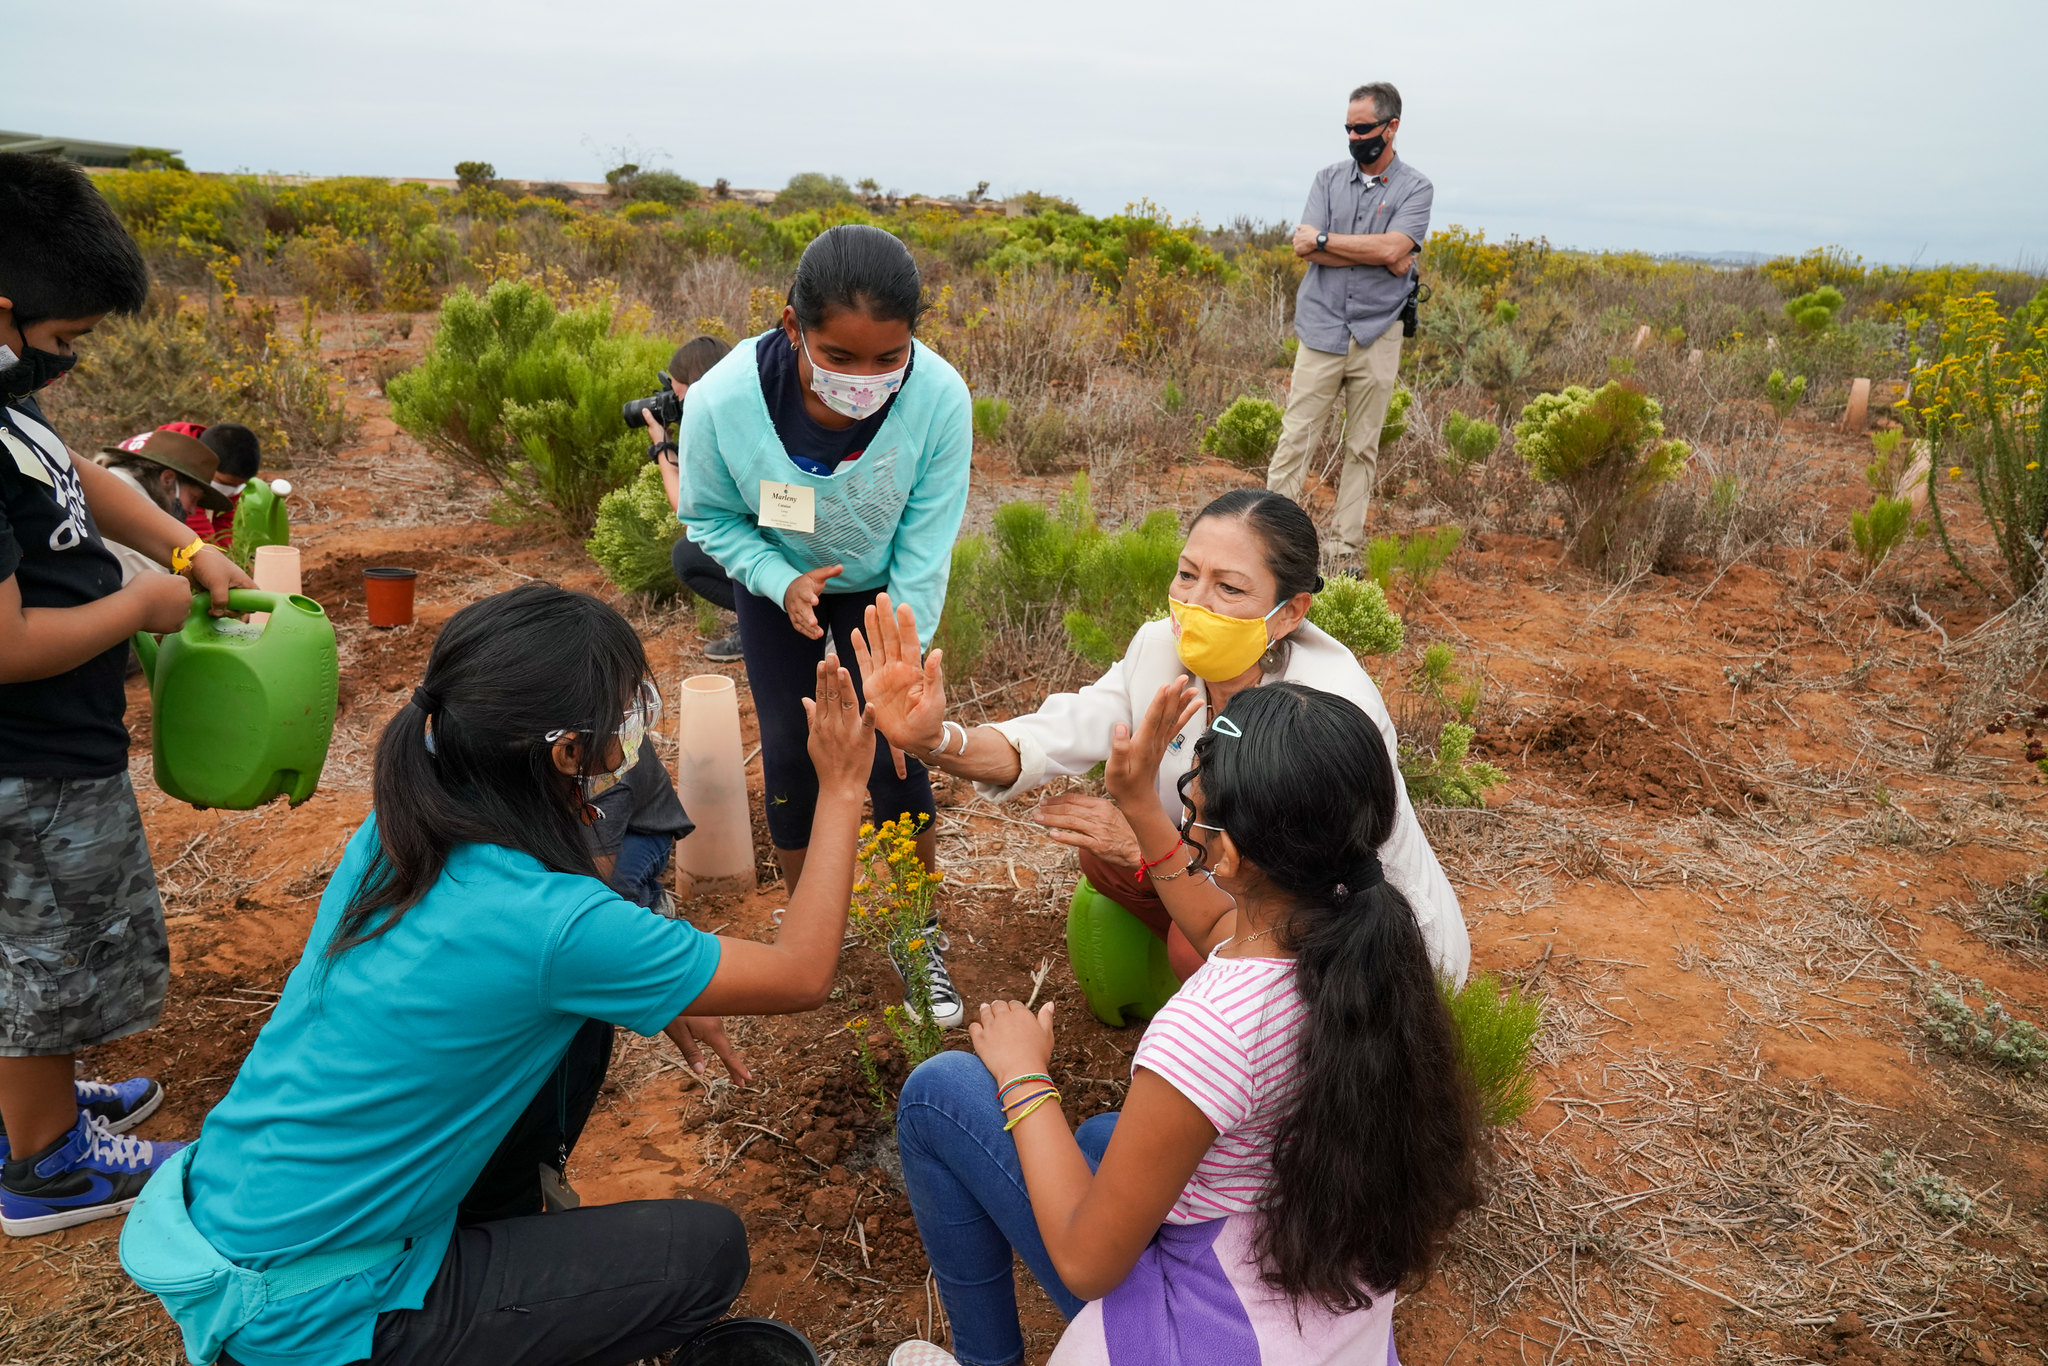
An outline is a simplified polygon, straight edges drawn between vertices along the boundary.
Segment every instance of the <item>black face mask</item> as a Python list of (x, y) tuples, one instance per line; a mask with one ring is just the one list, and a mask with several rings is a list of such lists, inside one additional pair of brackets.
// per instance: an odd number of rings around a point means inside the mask
[(55, 353), (24, 345), (22, 356), (10, 363), (0, 365), (0, 399), (10, 402), (25, 398), (52, 383), (72, 368), (78, 359), (75, 353), (69, 354)]
[(1361, 168), (1369, 166), (1379, 160), (1386, 149), (1387, 143), (1385, 134), (1381, 133), (1365, 139), (1353, 139), (1348, 142), (1350, 154), (1354, 160)]

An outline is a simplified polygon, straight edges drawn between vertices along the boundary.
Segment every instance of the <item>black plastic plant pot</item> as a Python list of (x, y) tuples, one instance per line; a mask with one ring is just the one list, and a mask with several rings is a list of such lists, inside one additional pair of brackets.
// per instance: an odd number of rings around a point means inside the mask
[(719, 1322), (694, 1339), (674, 1358), (673, 1366), (819, 1366), (819, 1356), (805, 1337), (787, 1324), (769, 1318), (739, 1318)]

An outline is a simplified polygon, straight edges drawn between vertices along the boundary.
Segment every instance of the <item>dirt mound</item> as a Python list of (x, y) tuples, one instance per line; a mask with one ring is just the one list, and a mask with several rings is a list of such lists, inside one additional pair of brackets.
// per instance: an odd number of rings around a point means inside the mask
[(1734, 815), (1744, 802), (1769, 803), (1768, 791), (1736, 774), (1722, 759), (1711, 722), (1696, 723), (1685, 715), (1679, 699), (1652, 692), (1630, 681), (1611, 679), (1598, 684), (1567, 678), (1556, 694), (1568, 699), (1552, 710), (1523, 717), (1504, 732), (1478, 744), (1490, 758), (1521, 768), (1545, 770), (1566, 786), (1597, 800), (1638, 805), (1655, 812), (1690, 813), (1705, 809)]
[[(406, 690), (418, 682), (448, 610), (437, 610), (427, 601), (435, 574), (453, 567), (446, 557), (429, 550), (401, 550), (368, 555), (341, 555), (318, 560), (304, 574), (304, 593), (322, 605), (334, 623), (343, 647), (338, 699), (338, 710), (345, 715), (362, 696)], [(414, 568), (419, 574), (413, 625), (395, 628), (375, 628), (368, 625), (362, 571), (371, 566)]]

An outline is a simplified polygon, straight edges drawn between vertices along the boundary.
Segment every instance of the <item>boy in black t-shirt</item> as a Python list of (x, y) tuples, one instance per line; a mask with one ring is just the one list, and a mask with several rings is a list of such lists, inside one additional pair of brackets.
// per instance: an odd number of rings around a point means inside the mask
[[(0, 1118), (8, 1151), (0, 1168), (0, 1230), (15, 1237), (42, 1233), (122, 1212), (131, 1206), (151, 1172), (179, 1145), (125, 1137), (162, 1099), (156, 1083), (140, 1077), (112, 1085), (74, 1080), (78, 1050), (148, 1028), (160, 1013), (169, 973), (163, 915), (135, 798), (128, 779), (123, 675), (129, 637), (137, 631), (171, 632), (183, 625), (195, 585), (219, 604), (228, 588), (254, 586), (225, 555), (106, 470), (69, 454), (32, 397), (76, 362), (72, 344), (110, 311), (133, 312), (146, 301), (147, 273), (136, 245), (79, 168), (49, 157), (0, 152)], [(139, 576), (126, 587), (101, 532), (175, 571)]]

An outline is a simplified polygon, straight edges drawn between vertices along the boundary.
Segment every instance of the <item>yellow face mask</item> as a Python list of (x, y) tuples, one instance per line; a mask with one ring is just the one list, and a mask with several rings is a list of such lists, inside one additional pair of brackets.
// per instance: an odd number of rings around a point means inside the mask
[(1209, 682), (1226, 682), (1244, 673), (1262, 656), (1270, 644), (1265, 624), (1284, 602), (1260, 618), (1242, 618), (1223, 615), (1200, 605), (1169, 600), (1169, 610), (1179, 628), (1177, 646), (1180, 660), (1197, 676)]

